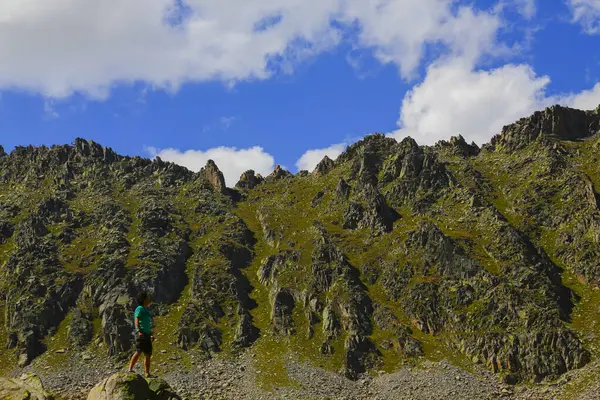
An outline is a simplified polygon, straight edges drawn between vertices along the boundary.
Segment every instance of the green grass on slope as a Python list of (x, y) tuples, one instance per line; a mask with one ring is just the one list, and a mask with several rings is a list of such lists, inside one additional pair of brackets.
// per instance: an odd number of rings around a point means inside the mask
[[(297, 305), (293, 314), (296, 333), (290, 337), (275, 335), (271, 327), (271, 303), (269, 297), (269, 289), (259, 282), (257, 273), (262, 262), (268, 255), (273, 255), (284, 249), (295, 249), (301, 252), (300, 266), (309, 267), (313, 245), (313, 235), (311, 228), (318, 212), (310, 206), (310, 201), (321, 188), (313, 183), (312, 176), (290, 182), (280, 182), (279, 188), (286, 186), (282, 195), (275, 198), (266, 194), (274, 185), (266, 184), (252, 191), (248, 201), (239, 205), (237, 213), (254, 233), (258, 241), (255, 247), (255, 257), (251, 265), (244, 273), (254, 288), (250, 296), (257, 302), (257, 307), (251, 311), (255, 325), (261, 330), (261, 338), (253, 345), (252, 352), (256, 355), (254, 359), (257, 372), (257, 382), (262, 388), (269, 390), (279, 386), (294, 386), (298, 384), (288, 377), (286, 365), (290, 358), (309, 362), (330, 370), (341, 370), (343, 363), (343, 337), (333, 343), (335, 353), (331, 357), (320, 354), (319, 347), (324, 340), (321, 323), (314, 326), (314, 338), (307, 339), (308, 322), (301, 307)], [(270, 217), (268, 222), (272, 228), (283, 232), (283, 240), (278, 250), (265, 243), (257, 216), (258, 204), (267, 208)], [(296, 289), (302, 289), (302, 281), (295, 282), (287, 281), (285, 275), (280, 282), (283, 286), (288, 284)], [(327, 204), (329, 195), (326, 194), (321, 204)], [(333, 184), (332, 178), (328, 184)]]
[(49, 367), (55, 370), (68, 365), (69, 359), (73, 352), (69, 339), (69, 329), (73, 316), (71, 311), (67, 315), (59, 325), (56, 331), (53, 335), (46, 336), (42, 341), (46, 346), (46, 352), (39, 357), (35, 358), (32, 363), (32, 367)]
[(6, 349), (6, 343), (8, 338), (6, 328), (5, 314), (6, 312), (5, 304), (0, 298), (0, 376), (6, 375), (16, 364), (17, 360), (14, 350)]
[[(310, 227), (316, 219), (324, 224), (332, 239), (348, 257), (350, 263), (361, 271), (364, 265), (375, 265), (382, 260), (399, 261), (398, 255), (394, 251), (399, 243), (405, 240), (409, 232), (415, 229), (419, 222), (408, 209), (398, 210), (402, 217), (395, 224), (393, 232), (374, 238), (371, 232), (366, 230), (349, 231), (341, 227), (344, 205), (330, 207), (330, 199), (335, 189), (335, 185), (343, 171), (334, 171), (324, 178), (316, 179), (312, 177), (297, 178), (287, 181), (264, 184), (250, 192), (249, 198), (238, 206), (237, 213), (256, 235), (258, 242), (255, 248), (256, 255), (252, 264), (245, 273), (254, 287), (251, 297), (257, 301), (258, 306), (252, 313), (255, 323), (263, 335), (253, 347), (256, 357), (256, 364), (261, 373), (258, 377), (262, 386), (267, 388), (295, 384), (288, 379), (284, 363), (291, 356), (330, 370), (339, 371), (343, 365), (343, 338), (338, 339), (334, 345), (335, 353), (331, 356), (323, 356), (318, 349), (323, 340), (321, 323), (315, 326), (315, 337), (307, 339), (307, 320), (300, 305), (296, 305), (294, 312), (296, 334), (289, 337), (278, 337), (272, 333), (270, 322), (271, 309), (268, 289), (258, 281), (257, 274), (260, 265), (265, 258), (285, 248), (300, 250), (301, 256), (300, 265), (306, 269), (310, 265), (314, 234)], [(459, 366), (469, 369), (472, 364), (467, 358), (450, 349), (442, 336), (427, 335), (413, 328), (413, 336), (422, 342), (425, 353), (423, 360), (439, 361), (444, 358)], [(282, 230), (284, 236), (279, 249), (275, 249), (264, 242), (261, 225), (257, 219), (257, 211), (260, 207), (266, 210), (268, 223), (274, 231)], [(389, 300), (379, 285), (367, 285), (369, 295), (374, 302), (389, 306), (405, 325), (411, 326), (411, 321), (403, 314), (400, 305)], [(390, 372), (410, 361), (394, 349), (380, 349), (384, 363), (378, 369)], [(371, 337), (377, 345), (386, 339), (393, 340), (391, 331), (378, 329), (373, 322), (374, 329)], [(319, 190), (323, 190), (325, 194), (319, 206), (313, 208), (310, 201)], [(457, 230), (454, 234), (461, 237), (469, 234)], [(294, 282), (294, 288), (303, 282)], [(302, 274), (302, 268), (295, 274)], [(278, 277), (280, 283), (285, 281)]]
[[(597, 286), (587, 283), (582, 277), (578, 276), (567, 266), (556, 257), (558, 230), (542, 229), (539, 238), (531, 237), (532, 241), (542, 247), (555, 264), (563, 270), (561, 274), (563, 284), (572, 290), (579, 296), (580, 300), (576, 303), (571, 315), (571, 321), (565, 324), (576, 331), (587, 349), (591, 351), (593, 361), (600, 357), (600, 290)], [(517, 158), (504, 154), (488, 154), (485, 159), (480, 158), (473, 164), (484, 176), (494, 189), (490, 199), (495, 206), (501, 211), (513, 226), (518, 226), (526, 218), (515, 210), (513, 199), (519, 198), (524, 192), (523, 186), (527, 186), (530, 182), (541, 171), (533, 167), (511, 172), (502, 167), (510, 164), (506, 157)], [(561, 142), (573, 156), (569, 161), (574, 168), (585, 174), (593, 181), (596, 192), (600, 190), (600, 157), (594, 144), (598, 142), (598, 138), (581, 142)], [(571, 381), (566, 384), (560, 396), (566, 400), (575, 399), (592, 382), (600, 379), (600, 372), (592, 369), (588, 366), (583, 368)], [(555, 202), (557, 207), (562, 207), (560, 203)], [(560, 229), (570, 229), (567, 225)]]

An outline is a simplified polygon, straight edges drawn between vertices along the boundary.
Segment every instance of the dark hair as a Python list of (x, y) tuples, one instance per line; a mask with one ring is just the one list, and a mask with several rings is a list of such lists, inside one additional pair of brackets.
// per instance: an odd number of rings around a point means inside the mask
[(138, 294), (137, 299), (138, 305), (143, 306), (146, 300), (149, 296), (148, 296), (147, 292), (142, 292)]

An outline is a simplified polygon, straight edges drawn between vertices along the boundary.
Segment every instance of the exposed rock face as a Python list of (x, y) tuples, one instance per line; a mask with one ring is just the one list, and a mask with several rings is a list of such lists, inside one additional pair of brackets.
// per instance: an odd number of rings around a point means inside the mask
[(351, 188), (346, 181), (342, 178), (340, 178), (336, 187), (335, 192), (338, 199), (342, 200), (346, 200), (350, 197)]
[(188, 349), (198, 344), (208, 355), (221, 351), (222, 339), (222, 332), (214, 326), (214, 322), (226, 317), (237, 320), (233, 342), (234, 349), (240, 349), (251, 345), (258, 337), (258, 330), (253, 324), (249, 311), (255, 305), (248, 295), (251, 289), (249, 282), (241, 272), (250, 263), (252, 255), (250, 251), (254, 243), (253, 237), (241, 220), (234, 218), (220, 235), (212, 238), (218, 245), (208, 245), (199, 249), (196, 257), (192, 260), (195, 270), (192, 286), (192, 299), (188, 304), (179, 324), (178, 345), (184, 349)]
[(221, 193), (225, 193), (226, 191), (225, 179), (223, 174), (216, 165), (213, 160), (208, 160), (206, 166), (198, 173), (202, 176), (213, 186), (216, 192)]
[(505, 126), (500, 134), (492, 138), (489, 149), (512, 151), (523, 148), (537, 140), (547, 141), (564, 140), (575, 140), (589, 137), (596, 134), (600, 131), (600, 115), (595, 112), (578, 110), (554, 105), (542, 111), (535, 112), (532, 116), (524, 118), (513, 124)]
[(71, 342), (74, 346), (79, 347), (83, 347), (87, 345), (92, 341), (93, 335), (92, 315), (90, 313), (86, 313), (79, 309), (76, 309), (74, 313), (73, 318), (70, 325), (69, 332), (69, 338)]
[(30, 374), (24, 374), (18, 379), (9, 379), (0, 377), (0, 399), (25, 400), (51, 400), (55, 398), (48, 392), (44, 388), (40, 379), (36, 375)]
[(292, 175), (291, 173), (283, 169), (280, 165), (276, 165), (275, 169), (274, 170), (267, 178), (268, 181), (277, 180), (289, 177), (293, 176)]
[(318, 177), (321, 176), (325, 175), (334, 168), (335, 165), (333, 160), (332, 160), (327, 156), (325, 156), (317, 165), (314, 171), (313, 170), (313, 175)]
[(241, 175), (240, 179), (236, 185), (236, 188), (246, 190), (250, 190), (254, 188), (260, 184), (264, 180), (260, 174), (256, 175), (254, 170), (248, 170)]
[(170, 387), (165, 381), (157, 378), (145, 379), (140, 375), (133, 373), (117, 373), (106, 379), (95, 386), (90, 392), (88, 396), (88, 400), (178, 400), (180, 398)]
[(451, 137), (449, 142), (441, 141), (436, 144), (436, 147), (441, 148), (446, 148), (450, 150), (454, 153), (461, 156), (466, 157), (470, 157), (478, 155), (480, 151), (479, 147), (473, 142), (469, 145), (461, 135)]
[(344, 220), (343, 227), (347, 229), (361, 229), (363, 228), (370, 229), (373, 233), (378, 234), (389, 232), (393, 229), (393, 224), (399, 217), (395, 211), (388, 206), (385, 199), (374, 186), (366, 185), (360, 194), (356, 197), (356, 201), (350, 203), (344, 215)]

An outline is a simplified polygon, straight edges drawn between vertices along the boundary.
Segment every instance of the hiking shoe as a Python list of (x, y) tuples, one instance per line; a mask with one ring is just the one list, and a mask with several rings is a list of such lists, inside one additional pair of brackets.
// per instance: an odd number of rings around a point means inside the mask
[(153, 374), (150, 374), (146, 375), (146, 378), (158, 378), (158, 376)]

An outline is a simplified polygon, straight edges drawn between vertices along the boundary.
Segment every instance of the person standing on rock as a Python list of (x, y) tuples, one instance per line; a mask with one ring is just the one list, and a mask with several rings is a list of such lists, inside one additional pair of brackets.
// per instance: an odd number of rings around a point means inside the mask
[(138, 306), (135, 311), (134, 317), (136, 332), (136, 351), (130, 361), (129, 368), (129, 372), (134, 372), (134, 368), (142, 353), (145, 355), (145, 373), (146, 377), (152, 377), (150, 371), (154, 337), (151, 332), (152, 319), (148, 307), (151, 303), (150, 297), (146, 292), (142, 292), (137, 297)]

